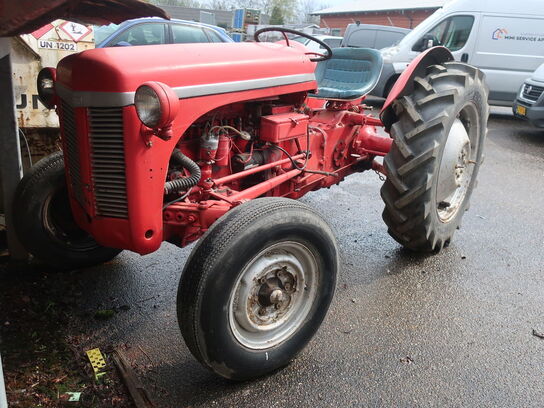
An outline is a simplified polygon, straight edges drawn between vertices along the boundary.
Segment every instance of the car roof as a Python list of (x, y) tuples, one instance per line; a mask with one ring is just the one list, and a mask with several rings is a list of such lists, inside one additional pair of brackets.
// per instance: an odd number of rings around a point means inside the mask
[(142, 18), (127, 20), (120, 24), (119, 27), (126, 27), (134, 25), (139, 23), (146, 22), (155, 22), (176, 23), (180, 23), (197, 26), (206, 27), (219, 31), (226, 32), (223, 28), (217, 26), (204, 23), (186, 20), (176, 19), (171, 19), (169, 20), (157, 17), (146, 17)]
[(232, 38), (228, 34), (225, 29), (217, 26), (198, 22), (178, 19), (169, 19), (171, 20), (155, 17), (145, 17), (147, 18), (142, 18), (127, 20), (121, 23), (117, 28), (99, 43), (96, 44), (96, 48), (103, 48), (107, 44), (121, 32), (135, 25), (144, 23), (163, 22), (167, 24), (174, 24), (179, 23), (196, 27), (204, 27), (215, 31), (220, 35), (225, 42), (233, 42)]

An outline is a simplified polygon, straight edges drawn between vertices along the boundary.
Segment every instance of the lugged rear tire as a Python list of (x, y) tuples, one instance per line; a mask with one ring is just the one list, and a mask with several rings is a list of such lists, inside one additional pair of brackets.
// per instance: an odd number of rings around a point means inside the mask
[[(428, 252), (440, 250), (450, 242), (468, 206), (483, 156), (483, 145), (487, 130), (488, 108), (488, 89), (484, 81), (484, 74), (476, 68), (459, 62), (448, 62), (441, 65), (435, 65), (428, 68), (425, 78), (415, 77), (414, 94), (400, 98), (392, 104), (396, 119), (389, 132), (394, 140), (391, 150), (384, 161), (388, 176), (380, 191), (385, 205), (383, 218), (388, 227), (389, 234), (402, 245), (412, 250)], [(452, 176), (456, 183), (462, 181), (463, 189), (443, 201), (445, 180), (450, 181), (443, 168), (454, 163), (451, 144), (462, 147), (454, 149), (461, 164), (455, 164)], [(461, 123), (470, 143), (461, 141), (464, 137)], [(452, 137), (447, 149), (445, 154), (447, 142)]]
[(65, 177), (65, 172), (62, 152), (56, 152), (42, 159), (32, 167), (20, 182), (16, 190), (13, 209), (15, 230), (19, 239), (27, 251), (37, 259), (60, 270), (74, 269), (96, 265), (110, 260), (119, 254), (121, 250), (101, 246), (88, 234), (77, 226), (71, 214)]

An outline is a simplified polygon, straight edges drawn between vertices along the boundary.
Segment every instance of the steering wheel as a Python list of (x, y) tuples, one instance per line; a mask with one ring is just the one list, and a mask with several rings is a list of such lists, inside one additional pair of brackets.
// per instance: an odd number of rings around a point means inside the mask
[(324, 42), (306, 33), (291, 29), (282, 27), (267, 27), (256, 31), (254, 35), (254, 40), (257, 42), (261, 42), (260, 38), (259, 38), (262, 33), (269, 32), (280, 32), (285, 39), (287, 46), (290, 46), (290, 42), (287, 33), (292, 34), (306, 38), (317, 43), (326, 50), (326, 54), (319, 53), (311, 51), (305, 53), (305, 55), (314, 55), (318, 57), (310, 58), (310, 61), (315, 62), (319, 62), (327, 60), (331, 58), (333, 53), (331, 47)]

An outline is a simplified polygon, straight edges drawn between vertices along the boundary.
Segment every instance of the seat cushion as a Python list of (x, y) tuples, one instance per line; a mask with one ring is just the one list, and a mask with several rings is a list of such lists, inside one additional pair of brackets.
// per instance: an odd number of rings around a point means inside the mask
[(330, 99), (353, 100), (361, 97), (369, 93), (375, 86), (378, 81), (382, 69), (383, 61), (380, 52), (372, 49), (358, 48), (335, 48), (331, 59), (319, 63), (316, 69), (316, 77), (318, 84), (318, 94), (312, 96), (321, 98)]

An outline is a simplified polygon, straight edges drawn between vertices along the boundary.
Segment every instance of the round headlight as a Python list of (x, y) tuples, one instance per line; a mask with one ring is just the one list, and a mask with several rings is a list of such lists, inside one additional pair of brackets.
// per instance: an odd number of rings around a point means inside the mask
[(39, 99), (43, 105), (49, 109), (55, 108), (55, 90), (56, 70), (53, 68), (45, 68), (39, 71), (37, 81), (37, 85), (38, 95)]
[(170, 125), (177, 115), (179, 107), (179, 99), (171, 88), (165, 84), (158, 82), (146, 82), (137, 89), (135, 95), (135, 106), (138, 117), (145, 126), (155, 129), (160, 129)]
[(155, 91), (150, 87), (146, 85), (142, 85), (137, 89), (135, 96), (135, 106), (139, 118), (143, 124), (150, 128), (155, 128), (159, 123), (161, 116), (161, 106), (159, 97)]

